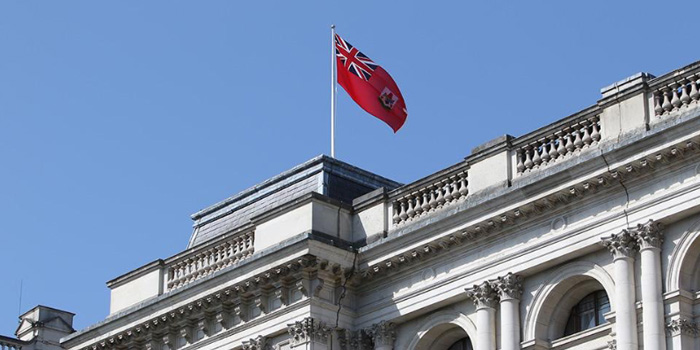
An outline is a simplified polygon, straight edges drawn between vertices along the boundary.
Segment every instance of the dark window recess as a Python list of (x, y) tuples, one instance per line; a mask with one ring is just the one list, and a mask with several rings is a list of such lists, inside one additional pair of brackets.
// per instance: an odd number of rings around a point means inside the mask
[(466, 337), (459, 340), (449, 347), (448, 350), (473, 350), (469, 337)]
[(589, 329), (602, 324), (606, 322), (603, 315), (610, 311), (610, 305), (608, 297), (605, 291), (601, 290), (592, 293), (586, 296), (576, 305), (572, 309), (565, 329), (564, 336), (566, 336)]

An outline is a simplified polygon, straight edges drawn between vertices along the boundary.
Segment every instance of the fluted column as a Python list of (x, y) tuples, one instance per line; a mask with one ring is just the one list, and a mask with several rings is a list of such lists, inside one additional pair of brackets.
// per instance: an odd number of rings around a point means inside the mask
[(498, 296), (491, 282), (487, 281), (479, 285), (474, 285), (473, 288), (466, 290), (468, 297), (473, 300), (476, 307), (476, 326), (477, 330), (476, 341), (476, 350), (496, 350), (495, 316), (496, 308), (498, 301)]
[(500, 310), (501, 314), (500, 323), (500, 328), (501, 350), (519, 350), (521, 341), (520, 334), (520, 322), (519, 305), (522, 293), (522, 283), (523, 277), (510, 273), (497, 279), (496, 286), (500, 300)]
[(374, 350), (394, 350), (394, 342), (396, 338), (395, 324), (391, 322), (385, 321), (381, 321), (380, 323), (372, 325), (369, 332), (372, 339), (374, 343)]
[(624, 230), (620, 233), (609, 237), (603, 240), (603, 244), (609, 249), (613, 256), (614, 266), (615, 292), (616, 318), (616, 339), (617, 349), (622, 350), (638, 350), (637, 323), (635, 305), (636, 298), (634, 276), (634, 256), (637, 246), (636, 240), (628, 230)]
[(662, 282), (660, 257), (661, 247), (663, 240), (663, 234), (659, 223), (651, 220), (645, 224), (640, 224), (635, 231), (635, 236), (640, 247), (641, 261), (641, 294), (643, 309), (643, 342), (645, 350), (665, 350), (666, 348), (664, 325), (664, 310), (662, 296)]

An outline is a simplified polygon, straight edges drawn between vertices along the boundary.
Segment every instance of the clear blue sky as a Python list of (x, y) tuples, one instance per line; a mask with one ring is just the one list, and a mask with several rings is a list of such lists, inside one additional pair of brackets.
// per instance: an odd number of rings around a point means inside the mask
[(600, 88), (642, 70), (659, 75), (700, 59), (697, 18), (700, 2), (539, 1), (415, 2), (279, 1), (35, 1), (3, 0), (0, 5), (0, 259), (3, 268), (0, 292), (0, 334), (11, 335), (17, 323), (20, 279), (24, 284), (22, 311), (39, 303), (75, 312), (78, 330), (106, 317), (110, 298), (104, 282), (158, 258), (165, 258), (185, 248), (191, 232), (189, 214), (321, 153), (329, 153), (329, 25), (335, 22), (341, 35), (390, 72), (406, 98), (409, 118), (398, 134), (357, 107), (341, 89), (338, 98), (337, 158), (401, 182), (410, 182), (461, 160), (473, 147), (503, 134), (521, 135), (597, 102)]

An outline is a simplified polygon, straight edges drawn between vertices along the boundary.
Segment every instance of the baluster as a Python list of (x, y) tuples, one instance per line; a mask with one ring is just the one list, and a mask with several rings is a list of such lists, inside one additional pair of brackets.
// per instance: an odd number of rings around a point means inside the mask
[(591, 134), (591, 138), (592, 138), (594, 142), (596, 142), (600, 141), (601, 137), (599, 130), (598, 121), (598, 119), (596, 118), (592, 118), (591, 120), (592, 124), (592, 128), (593, 130)]
[(427, 191), (424, 189), (422, 192), (423, 199), (421, 208), (423, 213), (427, 213), (430, 209), (429, 199), (429, 195)]
[(591, 136), (589, 130), (590, 123), (587, 121), (583, 121), (582, 124), (584, 128), (584, 132), (582, 140), (585, 146), (588, 147), (592, 142), (593, 141)]
[(534, 153), (533, 158), (532, 160), (535, 165), (538, 166), (542, 163), (542, 160), (540, 156), (539, 146), (536, 142), (534, 145), (533, 143), (533, 149)]
[(564, 136), (564, 132), (563, 131), (559, 131), (555, 133), (555, 134), (557, 138), (557, 142), (558, 144), (557, 149), (557, 153), (563, 157), (567, 153), (567, 149), (565, 147), (565, 141), (563, 137)]
[(436, 182), (435, 187), (438, 194), (437, 199), (438, 207), (440, 207), (445, 203), (445, 199), (443, 193), (443, 189), (438, 182), (437, 184)]
[(436, 192), (433, 186), (431, 186), (429, 187), (430, 195), (430, 201), (429, 203), (431, 210), (437, 208), (438, 205), (436, 196)]
[(467, 175), (466, 173), (462, 173), (460, 176), (460, 186), (459, 191), (462, 197), (465, 199), (468, 193), (467, 179)]
[(678, 87), (681, 86), (677, 83), (674, 83), (670, 86), (672, 86), (672, 96), (671, 103), (674, 109), (678, 109), (681, 105), (680, 98), (679, 99)]
[(400, 222), (399, 213), (399, 206), (398, 201), (395, 201), (393, 204), (393, 217), (392, 217), (394, 224), (398, 224), (399, 220)]
[(671, 97), (670, 99), (671, 93), (671, 89), (667, 87), (663, 89), (664, 100), (663, 98), (662, 108), (667, 112), (669, 112), (673, 109), (673, 105), (671, 103)]
[(557, 139), (554, 137), (550, 137), (550, 141), (549, 146), (550, 148), (548, 154), (551, 160), (554, 161), (558, 156), (559, 155), (557, 149)]
[(524, 162), (524, 165), (526, 169), (530, 169), (533, 167), (534, 163), (531, 158), (530, 153), (531, 146), (530, 145), (526, 145), (524, 148), (524, 152), (526, 156), (526, 158)]
[(572, 133), (574, 132), (571, 128), (567, 128), (566, 133), (567, 133), (566, 138), (566, 142), (565, 147), (567, 151), (567, 153), (572, 153), (574, 150), (575, 149), (574, 142), (572, 139)]
[(518, 173), (522, 173), (525, 169), (525, 166), (523, 162), (523, 150), (521, 149), (520, 151), (519, 149), (516, 156), (517, 160), (517, 164), (516, 168)]
[(415, 204), (415, 209), (414, 207), (415, 215), (417, 216), (421, 215), (423, 211), (422, 204), (422, 196), (420, 192), (414, 192)]
[(680, 100), (683, 105), (685, 105), (689, 104), (690, 100), (689, 94), (690, 86), (691, 85), (689, 79), (687, 78), (682, 81), (681, 90), (681, 95)]
[(541, 160), (542, 158), (543, 163), (547, 163), (551, 158), (548, 151), (547, 152), (547, 147), (549, 140), (546, 138), (545, 138), (541, 140), (541, 151), (542, 155)]
[(698, 91), (697, 76), (694, 75), (689, 77), (690, 83), (690, 98), (694, 101), (698, 101), (699, 98), (700, 100), (700, 92)]
[(661, 96), (661, 92), (658, 91), (654, 93), (654, 107), (655, 115), (659, 116), (659, 115), (663, 114), (664, 110), (662, 106), (661, 105), (661, 101), (662, 97)]
[(445, 180), (443, 180), (443, 186), (445, 194), (445, 202), (448, 203), (452, 201), (453, 197), (451, 193), (450, 184), (449, 178)]
[(455, 201), (459, 199), (460, 195), (460, 194), (458, 190), (459, 185), (456, 176), (453, 176), (449, 179), (451, 180), (451, 184), (450, 185), (452, 189), (452, 196)]
[(408, 204), (408, 208), (407, 209), (406, 214), (408, 218), (412, 218), (414, 216), (415, 212), (413, 203), (413, 199), (410, 195), (406, 197), (406, 199)]
[(405, 199), (401, 199), (400, 202), (401, 210), (399, 216), (401, 220), (401, 221), (405, 221), (408, 216), (406, 212), (406, 204)]
[(581, 149), (583, 145), (583, 142), (581, 136), (581, 130), (577, 128), (581, 127), (579, 126), (577, 127), (575, 127), (574, 131), (575, 135), (575, 139), (573, 145), (574, 145), (576, 149)]

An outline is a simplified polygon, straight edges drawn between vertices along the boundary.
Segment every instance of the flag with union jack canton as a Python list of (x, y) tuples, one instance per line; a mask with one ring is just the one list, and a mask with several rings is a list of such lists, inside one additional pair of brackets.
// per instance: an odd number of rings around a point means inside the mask
[(335, 39), (335, 46), (337, 65), (337, 74), (338, 82), (357, 104), (367, 112), (388, 124), (396, 133), (406, 121), (407, 113), (405, 102), (398, 87), (391, 76), (385, 70), (356, 48), (336, 34)]

